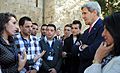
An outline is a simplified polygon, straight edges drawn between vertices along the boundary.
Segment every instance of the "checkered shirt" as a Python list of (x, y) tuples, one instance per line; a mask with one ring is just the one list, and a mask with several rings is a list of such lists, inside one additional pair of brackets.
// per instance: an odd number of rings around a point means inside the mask
[[(21, 55), (22, 55), (24, 50), (26, 50), (27, 56), (27, 60), (31, 60), (32, 59), (38, 54), (40, 54), (41, 50), (39, 43), (39, 40), (38, 42), (37, 37), (30, 35), (30, 39), (29, 40), (25, 40), (21, 35), (20, 32), (19, 34), (15, 36), (15, 43), (17, 47), (20, 51)], [(38, 72), (40, 65), (41, 67), (42, 62), (41, 64), (42, 60), (41, 58), (39, 59), (38, 59), (36, 63), (32, 66), (28, 66), (31, 67), (35, 68)], [(23, 70), (19, 73), (25, 73), (26, 71), (26, 70), (24, 67)], [(25, 43), (26, 41), (27, 43), (28, 44)], [(26, 45), (27, 45), (27, 46), (26, 47)]]

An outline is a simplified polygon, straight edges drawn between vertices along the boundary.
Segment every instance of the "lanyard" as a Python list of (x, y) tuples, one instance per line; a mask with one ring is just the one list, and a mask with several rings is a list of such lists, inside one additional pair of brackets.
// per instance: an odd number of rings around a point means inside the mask
[[(22, 37), (23, 43), (24, 41), (24, 46), (26, 50), (27, 55), (28, 53), (28, 48), (32, 49), (31, 48), (30, 40), (27, 40)], [(31, 55), (31, 50), (30, 53)]]
[(48, 47), (49, 51), (49, 55), (53, 56), (55, 53), (53, 47), (54, 43), (53, 41), (51, 47), (48, 41), (47, 43), (49, 46)]

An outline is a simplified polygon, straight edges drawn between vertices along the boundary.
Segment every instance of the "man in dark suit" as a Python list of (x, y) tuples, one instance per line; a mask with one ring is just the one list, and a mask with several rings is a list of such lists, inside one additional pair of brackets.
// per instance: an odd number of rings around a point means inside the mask
[(64, 48), (62, 54), (62, 55), (64, 59), (63, 73), (78, 73), (79, 61), (78, 53), (79, 51), (79, 46), (80, 44), (79, 39), (81, 35), (80, 33), (81, 27), (82, 26), (80, 21), (78, 20), (74, 20), (71, 27), (72, 27), (71, 32), (72, 30), (72, 35), (71, 33), (70, 37), (66, 38), (64, 41)]
[(45, 55), (42, 57), (43, 61), (42, 67), (40, 69), (39, 73), (61, 73), (61, 70), (60, 70), (62, 62), (62, 56), (61, 58), (62, 50), (62, 43), (59, 43), (61, 42), (54, 38), (54, 37), (56, 30), (56, 28), (54, 24), (48, 24), (46, 30), (46, 35), (44, 39), (40, 40), (40, 43), (41, 49), (46, 51)]
[(91, 1), (83, 5), (81, 11), (82, 9), (82, 16), (84, 20), (86, 25), (90, 25), (90, 27), (86, 30), (85, 31), (82, 36), (81, 39), (82, 45), (79, 46), (79, 52), (80, 50), (79, 55), (80, 62), (79, 69), (79, 73), (84, 73), (84, 71), (88, 66), (92, 64), (92, 61), (94, 57), (96, 50), (99, 46), (103, 40), (102, 34), (104, 26), (103, 28), (103, 26), (102, 21), (99, 16), (100, 16), (101, 11), (101, 7), (100, 6), (97, 2)]

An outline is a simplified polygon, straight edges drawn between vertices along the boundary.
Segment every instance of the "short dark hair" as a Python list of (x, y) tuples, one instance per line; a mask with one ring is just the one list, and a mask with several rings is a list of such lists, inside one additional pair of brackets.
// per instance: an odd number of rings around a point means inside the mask
[(31, 23), (34, 25), (38, 26), (38, 24), (36, 23)]
[(70, 29), (72, 24), (67, 24), (63, 27), (70, 27)]
[(77, 24), (79, 24), (79, 29), (81, 29), (82, 25), (80, 21), (78, 20), (74, 20), (72, 23), (72, 25)]
[(9, 22), (11, 16), (12, 17), (13, 17), (17, 20), (16, 16), (13, 14), (8, 12), (6, 13), (0, 13), (0, 36), (2, 34), (4, 29), (5, 29), (5, 24)]
[(31, 18), (30, 18), (26, 16), (25, 16), (21, 18), (20, 18), (19, 22), (19, 26), (23, 26), (26, 20), (27, 21), (31, 21), (32, 22)]
[(56, 26), (53, 24), (48, 24), (47, 27), (54, 27), (55, 32), (56, 30)]
[(47, 26), (47, 24), (43, 24), (41, 27), (42, 29), (43, 26)]
[(116, 12), (111, 15), (107, 17), (103, 20), (103, 25), (104, 23), (105, 27), (109, 32), (113, 38), (114, 40), (114, 48), (111, 53), (115, 56), (116, 56), (120, 55), (120, 12)]

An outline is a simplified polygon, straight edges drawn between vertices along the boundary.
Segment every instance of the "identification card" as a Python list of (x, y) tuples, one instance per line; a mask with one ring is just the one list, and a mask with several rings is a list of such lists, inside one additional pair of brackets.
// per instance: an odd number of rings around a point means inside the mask
[(53, 56), (48, 56), (47, 60), (52, 61), (53, 60)]

